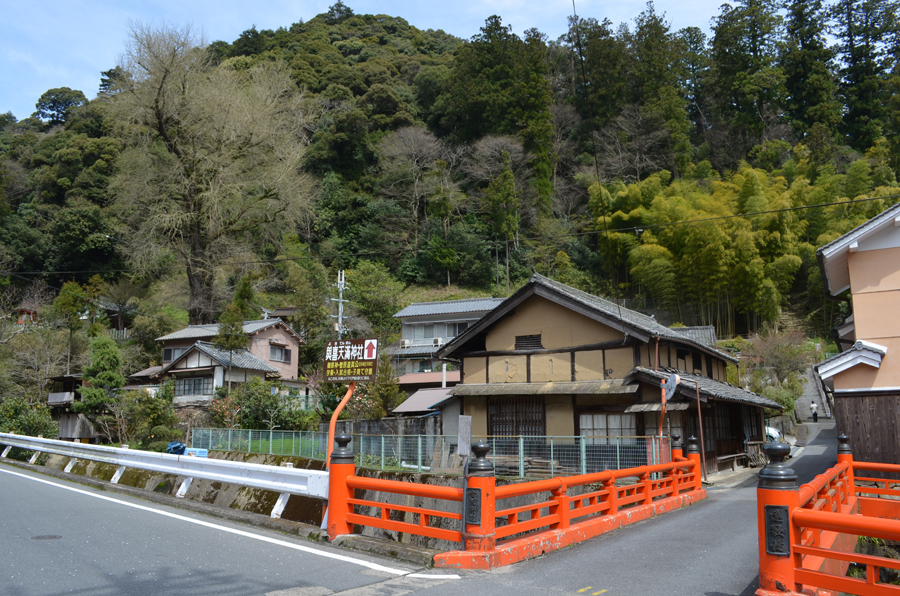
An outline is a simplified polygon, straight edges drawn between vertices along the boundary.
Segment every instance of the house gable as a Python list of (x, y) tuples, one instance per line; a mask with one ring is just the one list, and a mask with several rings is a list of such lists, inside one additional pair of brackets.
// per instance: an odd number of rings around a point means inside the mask
[(887, 250), (900, 247), (900, 236), (897, 231), (900, 226), (900, 202), (885, 211), (837, 239), (818, 249), (817, 254), (826, 294), (834, 297), (851, 288), (851, 276), (849, 268), (849, 262), (852, 255), (864, 252)]

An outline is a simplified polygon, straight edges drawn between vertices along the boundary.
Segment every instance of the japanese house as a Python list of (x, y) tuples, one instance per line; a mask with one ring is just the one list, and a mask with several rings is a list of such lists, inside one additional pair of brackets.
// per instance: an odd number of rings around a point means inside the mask
[(589, 443), (596, 447), (616, 440), (658, 434), (662, 407), (661, 384), (675, 372), (681, 379), (667, 404), (662, 433), (700, 436), (701, 417), (707, 469), (715, 472), (720, 464), (731, 467), (734, 456), (744, 453), (746, 441), (763, 441), (764, 408), (782, 410), (776, 402), (726, 383), (726, 365), (736, 363), (736, 358), (716, 348), (714, 334), (687, 327), (684, 332), (658, 324), (653, 318), (534, 273), (527, 284), (438, 350), (437, 357), (458, 363), (462, 380), (450, 390), (450, 398), (439, 405), (443, 416), (443, 435), (455, 434), (460, 413), (472, 417), (472, 436), (590, 437)]
[(82, 414), (77, 414), (71, 411), (71, 407), (74, 401), (82, 399), (77, 389), (83, 385), (82, 374), (68, 374), (47, 378), (51, 383), (51, 389), (47, 399), (52, 418), (58, 422), (58, 439), (65, 440), (82, 441), (86, 442), (96, 438), (96, 432), (91, 422)]
[(217, 348), (210, 342), (218, 333), (218, 324), (192, 325), (156, 339), (162, 344), (163, 357), (161, 369), (153, 374), (152, 379), (159, 381), (171, 378), (175, 380), (175, 407), (208, 405), (218, 387), (244, 383), (255, 377), (265, 380), (278, 380), (286, 387), (296, 393), (304, 393), (305, 383), (298, 377), (298, 348), (305, 341), (278, 317), (260, 320), (243, 322), (243, 331), (247, 339), (247, 348), (230, 351)]

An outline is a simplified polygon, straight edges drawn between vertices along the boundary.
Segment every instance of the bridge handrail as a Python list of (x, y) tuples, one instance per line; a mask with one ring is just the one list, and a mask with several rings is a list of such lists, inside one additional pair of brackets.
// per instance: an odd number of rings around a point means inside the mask
[[(797, 475), (784, 461), (789, 449), (781, 445), (766, 445), (766, 452), (771, 461), (759, 474), (758, 497), (759, 566), (760, 596), (776, 593), (803, 594), (824, 590), (872, 596), (900, 595), (900, 587), (879, 583), (880, 568), (900, 568), (900, 561), (855, 552), (858, 537), (863, 536), (887, 540), (900, 540), (900, 502), (890, 497), (881, 499), (863, 496), (869, 494), (896, 496), (900, 492), (889, 488), (858, 487), (857, 482), (890, 483), (899, 484), (900, 480), (867, 479), (856, 476), (854, 472), (864, 470), (900, 473), (900, 465), (854, 461), (849, 445), (849, 438), (842, 434), (839, 438), (837, 464), (802, 486), (797, 486)], [(865, 569), (866, 579), (848, 577), (846, 573), (851, 563)]]
[(0, 444), (21, 448), (37, 452), (54, 454), (82, 460), (87, 460), (183, 477), (233, 484), (283, 493), (301, 495), (324, 499), (328, 499), (328, 472), (308, 470), (196, 457), (77, 443), (0, 432)]
[[(364, 526), (457, 542), (462, 541), (466, 552), (494, 552), (498, 540), (515, 535), (529, 535), (547, 526), (563, 531), (582, 518), (593, 516), (587, 523), (593, 523), (595, 517), (615, 514), (629, 506), (651, 506), (656, 499), (671, 497), (693, 499), (705, 497), (700, 481), (700, 456), (698, 440), (691, 437), (692, 450), (688, 458), (682, 457), (681, 447), (673, 448), (673, 462), (623, 469), (496, 486), (493, 466), (487, 456), (490, 447), (483, 443), (473, 446), (466, 489), (421, 484), (357, 476), (354, 469), (349, 435), (335, 437), (339, 446), (333, 453), (331, 499), (328, 521), (329, 536), (334, 537), (351, 532), (353, 526)], [(427, 508), (419, 504), (392, 504), (373, 495), (356, 496), (353, 489), (434, 499), (438, 503)], [(497, 508), (500, 500), (537, 494), (540, 502), (503, 509)], [(585, 494), (569, 495), (567, 489), (584, 485), (592, 485)], [(616, 480), (636, 478), (634, 483), (617, 485)], [(408, 513), (399, 519), (395, 512)], [(462, 502), (462, 513), (456, 504)]]
[(796, 526), (812, 529), (860, 535), (887, 540), (900, 541), (900, 520), (868, 517), (860, 515), (803, 509), (797, 509), (793, 514), (793, 521)]

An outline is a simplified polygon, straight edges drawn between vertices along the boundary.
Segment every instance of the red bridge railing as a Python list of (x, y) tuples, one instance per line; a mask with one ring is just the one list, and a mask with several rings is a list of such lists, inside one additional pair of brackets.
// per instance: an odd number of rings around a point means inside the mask
[[(900, 560), (858, 552), (859, 537), (898, 541), (900, 535), (900, 465), (854, 461), (845, 435), (840, 435), (837, 464), (806, 484), (798, 487), (796, 474), (783, 462), (790, 448), (784, 444), (768, 444), (765, 450), (771, 461), (759, 474), (758, 500), (759, 554), (760, 567), (758, 596), (793, 594), (831, 594), (840, 592), (865, 596), (900, 596), (900, 585), (881, 581), (883, 568), (900, 570)], [(894, 475), (894, 479), (859, 476), (866, 471)], [(852, 565), (857, 570), (855, 578), (847, 574)]]
[[(469, 568), (489, 568), (505, 565), (594, 537), (600, 534), (683, 506), (706, 497), (700, 482), (701, 465), (698, 441), (691, 437), (685, 458), (676, 436), (672, 462), (626, 469), (497, 486), (491, 462), (486, 458), (489, 448), (485, 443), (474, 446), (475, 458), (469, 463), (465, 489), (360, 477), (356, 475), (348, 435), (336, 436), (337, 445), (331, 460), (327, 527), (330, 539), (351, 533), (354, 525), (377, 528), (460, 543), (463, 548), (435, 556), (435, 565)], [(432, 508), (387, 503), (378, 498), (378, 493), (419, 497), (433, 500)], [(509, 503), (515, 498), (532, 501), (524, 505)], [(357, 490), (366, 492), (371, 498), (357, 498)]]

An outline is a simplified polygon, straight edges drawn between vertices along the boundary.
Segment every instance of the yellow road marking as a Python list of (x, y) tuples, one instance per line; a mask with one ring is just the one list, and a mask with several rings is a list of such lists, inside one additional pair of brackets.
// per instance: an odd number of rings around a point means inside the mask
[(608, 591), (607, 589), (603, 589), (603, 590), (596, 592), (592, 593), (592, 596), (597, 596), (604, 593)]
[(577, 591), (579, 592), (577, 593), (582, 593), (592, 589), (592, 587), (590, 586), (587, 587)]

